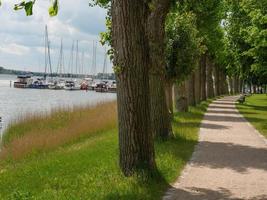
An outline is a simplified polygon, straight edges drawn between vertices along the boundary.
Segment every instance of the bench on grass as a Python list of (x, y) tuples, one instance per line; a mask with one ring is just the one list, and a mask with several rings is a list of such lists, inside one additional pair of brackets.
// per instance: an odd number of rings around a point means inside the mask
[(245, 95), (241, 95), (238, 99), (237, 101), (242, 104), (245, 102), (246, 95), (245, 97)]

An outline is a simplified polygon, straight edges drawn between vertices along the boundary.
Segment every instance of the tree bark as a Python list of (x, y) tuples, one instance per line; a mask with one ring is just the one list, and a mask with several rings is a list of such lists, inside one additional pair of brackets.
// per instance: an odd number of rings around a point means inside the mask
[(136, 172), (150, 170), (152, 170), (156, 168), (154, 152), (154, 145), (150, 122), (149, 80), (149, 53), (148, 39), (146, 35), (146, 22), (148, 11), (148, 7), (143, 1), (123, 0), (114, 0), (112, 3), (112, 45), (114, 49), (114, 64), (117, 75), (117, 79), (118, 83), (117, 88), (118, 115), (119, 135), (119, 162), (122, 172), (127, 176), (133, 175)]
[(165, 86), (166, 82), (165, 77), (166, 72), (165, 54), (165, 22), (170, 6), (170, 0), (156, 0), (151, 3), (153, 8), (148, 18), (147, 25), (147, 34), (149, 38), (150, 56), (150, 84), (151, 106), (151, 114), (152, 130), (154, 135), (162, 139), (166, 139), (172, 136), (172, 130), (171, 119), (169, 111), (167, 105), (165, 93)]
[(175, 100), (175, 107), (178, 112), (187, 112), (188, 110), (188, 102), (186, 90), (187, 84), (186, 86), (186, 81), (183, 81), (183, 82), (179, 84), (175, 84), (174, 88)]
[(200, 81), (200, 73), (199, 66), (195, 69), (194, 73), (195, 85), (195, 98), (196, 104), (199, 104), (200, 102), (200, 92), (201, 88)]
[(171, 119), (171, 115), (167, 105), (167, 103), (164, 84), (163, 86), (164, 81), (160, 79), (161, 78), (157, 75), (150, 74), (150, 93), (151, 99), (150, 97), (151, 114), (151, 118), (152, 132), (154, 136), (162, 139), (166, 139), (172, 135)]
[(214, 96), (214, 86), (212, 74), (213, 69), (213, 65), (211, 59), (210, 61), (209, 57), (207, 57), (207, 66), (206, 64), (207, 68), (207, 97), (209, 98), (213, 98)]

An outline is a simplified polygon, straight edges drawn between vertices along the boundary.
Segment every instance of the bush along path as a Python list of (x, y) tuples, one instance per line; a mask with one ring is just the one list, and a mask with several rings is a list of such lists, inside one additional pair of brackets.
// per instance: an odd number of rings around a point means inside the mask
[(235, 102), (238, 97), (226, 97), (215, 101), (209, 106), (208, 110), (203, 119), (200, 130), (199, 143), (196, 148), (192, 158), (184, 170), (182, 175), (166, 194), (163, 200), (198, 200), (203, 199), (207, 200), (216, 199), (228, 199), (232, 200), (255, 199), (260, 200), (267, 199), (267, 145), (266, 141), (239, 113), (235, 106)]

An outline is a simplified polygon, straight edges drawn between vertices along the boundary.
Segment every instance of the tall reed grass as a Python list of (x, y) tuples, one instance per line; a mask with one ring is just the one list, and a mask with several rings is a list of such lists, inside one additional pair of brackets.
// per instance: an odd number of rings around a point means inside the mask
[(62, 108), (52, 111), (51, 113), (31, 114), (22, 117), (17, 121), (9, 126), (9, 128), (4, 132), (0, 156), (0, 160), (12, 159), (16, 160), (24, 157), (32, 153), (41, 152), (57, 148), (58, 147), (75, 141), (84, 137), (87, 137), (95, 133), (97, 133), (115, 128), (117, 123), (117, 113), (116, 102), (111, 102), (107, 103), (101, 103), (94, 106), (88, 106), (69, 108)]

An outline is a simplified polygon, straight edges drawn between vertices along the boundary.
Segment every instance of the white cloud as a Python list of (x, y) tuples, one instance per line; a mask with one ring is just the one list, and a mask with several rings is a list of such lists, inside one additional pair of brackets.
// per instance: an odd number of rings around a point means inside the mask
[(0, 52), (10, 54), (17, 55), (22, 56), (20, 55), (24, 55), (28, 53), (29, 53), (30, 49), (29, 47), (24, 46), (13, 43), (9, 44), (8, 44), (4, 46), (0, 46)]
[[(85, 51), (85, 60), (87, 65), (90, 66), (92, 62), (92, 45), (93, 41), (99, 41), (99, 32), (105, 31), (105, 18), (106, 12), (104, 9), (97, 7), (88, 7), (88, 0), (74, 0), (64, 0), (60, 1), (60, 8), (58, 16), (50, 18), (47, 10), (51, 1), (47, 0), (37, 0), (34, 6), (34, 15), (26, 18), (24, 10), (16, 11), (13, 10), (13, 5), (19, 1), (15, 0), (3, 0), (3, 4), (0, 8), (0, 35), (1, 41), (0, 52), (0, 65), (8, 68), (23, 69), (26, 65), (28, 70), (36, 71), (40, 70), (37, 66), (43, 65), (44, 55), (44, 33), (45, 25), (48, 25), (49, 39), (51, 42), (52, 62), (57, 63), (59, 49), (61, 38), (63, 39), (64, 51), (66, 60), (65, 63), (68, 63), (72, 42), (75, 40), (79, 40), (79, 45), (80, 51)], [(104, 48), (98, 44), (97, 55), (97, 65), (100, 68), (96, 71), (102, 71)], [(25, 55), (25, 56), (22, 60), (20, 56)], [(109, 64), (109, 68), (111, 69), (111, 64)]]

